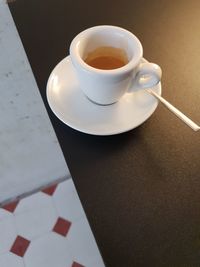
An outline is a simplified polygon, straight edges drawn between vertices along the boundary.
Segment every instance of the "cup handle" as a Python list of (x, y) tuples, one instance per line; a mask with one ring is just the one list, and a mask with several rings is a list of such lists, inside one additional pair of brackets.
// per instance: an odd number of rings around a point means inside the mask
[(161, 69), (157, 64), (151, 63), (147, 62), (149, 63), (141, 63), (138, 68), (137, 72), (134, 79), (134, 89), (138, 90), (152, 87), (159, 83), (161, 79), (162, 74), (162, 70)]

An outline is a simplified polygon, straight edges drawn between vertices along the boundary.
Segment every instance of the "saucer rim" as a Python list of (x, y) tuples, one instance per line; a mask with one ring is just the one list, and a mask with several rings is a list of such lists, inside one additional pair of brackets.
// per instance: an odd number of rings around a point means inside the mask
[[(150, 118), (157, 108), (158, 106), (159, 101), (158, 100), (155, 104), (155, 106), (150, 113), (149, 113), (147, 118), (134, 126), (126, 128), (122, 129), (124, 130), (119, 130), (108, 132), (100, 132), (96, 131), (96, 132), (89, 130), (86, 129), (88, 128), (80, 128), (73, 124), (73, 126), (70, 122), (66, 122), (54, 109), (50, 99), (50, 89), (49, 82), (51, 78), (51, 77), (55, 71), (56, 68), (65, 61), (67, 61), (71, 63), (72, 64), (70, 57), (70, 55), (68, 55), (56, 64), (56, 65), (51, 72), (48, 79), (46, 89), (46, 95), (49, 106), (56, 117), (66, 125), (75, 130), (79, 132), (91, 135), (100, 136), (110, 136), (120, 134), (131, 131), (132, 130), (140, 126), (141, 125)], [(162, 89), (161, 82), (160, 82), (156, 85), (158, 88), (158, 94), (161, 95), (162, 93)], [(142, 58), (143, 62), (149, 62), (144, 58)], [(88, 101), (90, 101), (89, 98)]]

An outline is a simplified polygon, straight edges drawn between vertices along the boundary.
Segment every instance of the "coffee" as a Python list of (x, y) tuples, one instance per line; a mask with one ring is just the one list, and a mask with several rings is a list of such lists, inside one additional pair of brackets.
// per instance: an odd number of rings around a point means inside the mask
[(89, 53), (88, 54), (84, 60), (90, 66), (98, 69), (109, 70), (120, 68), (124, 66), (128, 63), (128, 59), (126, 54), (125, 51), (119, 48), (109, 47), (100, 47)]

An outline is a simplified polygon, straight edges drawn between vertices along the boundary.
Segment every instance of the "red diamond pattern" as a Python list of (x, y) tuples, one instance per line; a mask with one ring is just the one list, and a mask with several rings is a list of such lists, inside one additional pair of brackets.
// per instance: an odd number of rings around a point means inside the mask
[(20, 236), (16, 236), (18, 237), (16, 238), (14, 243), (10, 251), (11, 252), (21, 257), (23, 257), (26, 252), (27, 249), (30, 243), (30, 241)]
[[(23, 258), (24, 256), (28, 258), (29, 256), (29, 252), (31, 255), (31, 249), (30, 247), (28, 254), (27, 251), (31, 242), (34, 248), (34, 244), (35, 240), (31, 241), (27, 239), (26, 232), (21, 231), (22, 236), (18, 235), (10, 248), (10, 252), (18, 256), (19, 257)], [(66, 237), (67, 236), (71, 226), (72, 226), (72, 222), (68, 220), (61, 217), (57, 217), (57, 220), (52, 230), (54, 232), (64, 237)], [(55, 195), (54, 196), (52, 200), (57, 197), (56, 195), (58, 192), (54, 195), (55, 192), (57, 188), (58, 184), (57, 184), (50, 186), (39, 192), (42, 192), (50, 197), (43, 197), (47, 200), (51, 202), (51, 196)], [(14, 201), (10, 203), (3, 206), (2, 209), (6, 210), (11, 213), (14, 213), (20, 201), (19, 199), (18, 201)], [(68, 261), (68, 265), (72, 267), (86, 267), (80, 263), (73, 261), (70, 258)], [(17, 219), (18, 214), (14, 214), (10, 216), (15, 220), (15, 215)], [(43, 255), (38, 255), (42, 257), (41, 260), (45, 260), (46, 255), (42, 256)], [(60, 237), (59, 241), (64, 241), (64, 239)], [(29, 216), (28, 210), (27, 212), (27, 216)], [(41, 251), (39, 247), (37, 251)], [(62, 205), (66, 205), (66, 200), (64, 204)], [(1, 237), (0, 238), (0, 242), (2, 242)], [(56, 219), (54, 216), (53, 220)], [(53, 203), (56, 204), (57, 206), (57, 203)], [(54, 237), (56, 237), (55, 234)], [(58, 261), (59, 263), (59, 258)]]
[(52, 196), (54, 193), (57, 187), (57, 183), (56, 185), (53, 185), (49, 187), (44, 189), (43, 191), (42, 189), (42, 192), (48, 194), (50, 196)]
[(53, 229), (53, 231), (63, 236), (66, 236), (70, 228), (71, 224), (71, 222), (62, 218), (59, 217), (57, 220), (57, 221)]
[(16, 202), (12, 202), (3, 206), (2, 208), (12, 213), (14, 212), (19, 202), (20, 201), (14, 201)]
[(84, 266), (76, 262), (73, 262), (72, 266), (70, 267), (84, 267)]

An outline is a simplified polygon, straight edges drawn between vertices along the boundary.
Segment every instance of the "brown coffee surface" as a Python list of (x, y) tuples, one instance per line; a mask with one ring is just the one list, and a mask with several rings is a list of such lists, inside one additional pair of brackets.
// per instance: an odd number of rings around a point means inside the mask
[(87, 55), (84, 61), (90, 66), (98, 69), (109, 70), (120, 68), (124, 66), (128, 63), (128, 59), (125, 51), (119, 48), (111, 47), (98, 47), (98, 48), (91, 52)]

